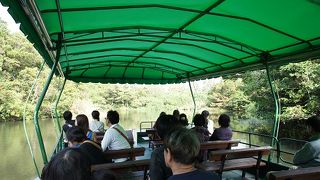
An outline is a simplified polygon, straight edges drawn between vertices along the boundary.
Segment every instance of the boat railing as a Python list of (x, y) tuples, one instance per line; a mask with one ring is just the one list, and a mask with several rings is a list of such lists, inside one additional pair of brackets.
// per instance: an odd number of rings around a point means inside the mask
[(63, 142), (64, 133), (62, 130), (56, 141), (53, 152), (52, 153), (51, 157), (53, 156), (64, 148), (64, 140)]
[[(144, 130), (152, 128), (154, 125), (155, 121), (142, 121), (144, 122), (140, 122), (139, 128), (140, 126), (140, 132), (142, 132)], [(147, 126), (148, 125), (150, 126)]]
[(281, 146), (284, 141), (290, 142), (292, 145), (292, 142), (295, 143), (305, 144), (307, 141), (290, 138), (283, 138), (277, 139), (277, 138), (270, 135), (263, 134), (251, 132), (247, 132), (243, 131), (233, 130), (233, 132), (244, 134), (248, 135), (248, 142), (242, 141), (239, 143), (247, 145), (250, 147), (254, 147), (263, 146), (263, 144), (261, 144), (253, 143), (252, 136), (262, 137), (265, 138), (269, 138), (272, 142), (272, 138), (273, 139), (275, 143), (275, 147), (274, 147), (270, 150), (276, 152), (276, 162), (278, 163), (281, 161), (288, 164), (293, 165), (293, 164), (292, 160), (285, 160), (287, 159), (283, 157), (282, 154), (293, 157), (295, 153), (296, 152), (292, 151), (284, 150), (283, 146)]

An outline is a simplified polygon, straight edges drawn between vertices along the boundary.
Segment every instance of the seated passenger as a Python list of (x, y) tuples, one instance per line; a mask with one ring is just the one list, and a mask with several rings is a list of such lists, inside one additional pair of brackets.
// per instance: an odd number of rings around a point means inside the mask
[(97, 110), (93, 111), (92, 112), (92, 116), (93, 120), (89, 122), (89, 126), (90, 130), (92, 130), (94, 132), (104, 132), (104, 123), (100, 121), (100, 117), (99, 119), (100, 114), (99, 111), (95, 111)]
[(76, 126), (78, 126), (85, 132), (88, 139), (93, 141), (97, 142), (95, 133), (90, 130), (89, 127), (89, 122), (87, 116), (83, 114), (81, 114), (76, 116)]
[(178, 109), (177, 109), (173, 111), (173, 115), (178, 121), (180, 117), (180, 113)]
[(205, 119), (202, 115), (198, 114), (196, 114), (193, 119), (193, 122), (195, 127), (192, 128), (196, 133), (201, 143), (209, 140), (209, 133), (208, 129), (207, 129), (203, 126), (205, 126)]
[(310, 128), (311, 132), (314, 135), (310, 138), (309, 142), (304, 145), (295, 155), (293, 159), (293, 163), (298, 166), (301, 167), (309, 167), (320, 166), (320, 116), (313, 116), (307, 119), (307, 128)]
[(208, 118), (209, 116), (209, 112), (207, 110), (203, 110), (205, 111), (202, 111), (201, 115), (204, 116), (205, 120), (205, 126), (203, 127), (207, 128), (211, 135), (213, 133), (214, 129), (214, 125), (213, 121)]
[(79, 149), (69, 148), (65, 148), (65, 149), (61, 151), (54, 156), (52, 158), (48, 164), (44, 167), (42, 171), (41, 178), (43, 180), (87, 180), (91, 179), (91, 171), (89, 159), (87, 159), (87, 156), (82, 153)]
[[(164, 147), (162, 146), (158, 148), (157, 148), (153, 151), (151, 155), (150, 170), (149, 172), (150, 180), (167, 180), (172, 174), (172, 173), (171, 169), (166, 166), (165, 163), (163, 154), (164, 152)], [(157, 133), (162, 140), (170, 130), (175, 128), (180, 125), (174, 116), (170, 115), (164, 115), (158, 117), (155, 129), (157, 129)]]
[[(119, 122), (119, 115), (117, 111), (108, 111), (106, 119), (106, 123), (109, 128), (105, 133), (101, 143), (102, 149), (103, 151), (110, 150), (114, 150), (125, 149), (130, 148), (130, 144), (125, 130), (118, 124)], [(128, 160), (125, 158), (121, 158), (123, 159), (119, 159), (115, 160), (115, 162), (119, 162)]]
[[(197, 113), (194, 117), (193, 122), (195, 126), (191, 129), (195, 131), (198, 138), (200, 142), (201, 143), (205, 142), (209, 140), (209, 136), (210, 134), (208, 130), (204, 127), (205, 125), (205, 119), (202, 115), (198, 114)], [(207, 151), (205, 150), (201, 150), (197, 158), (198, 162), (201, 162), (207, 159)]]
[(173, 175), (167, 180), (217, 180), (221, 178), (212, 172), (208, 172), (195, 169), (194, 164), (200, 149), (200, 142), (197, 137), (194, 131), (184, 128), (180, 128), (172, 132), (169, 136), (165, 138), (164, 145), (164, 157), (166, 165), (172, 169)]
[(65, 118), (65, 123), (62, 128), (63, 128), (64, 133), (66, 133), (68, 129), (74, 126), (75, 126), (75, 120), (72, 120), (72, 113), (69, 111), (65, 111), (63, 114), (64, 120)]
[(97, 164), (107, 163), (107, 162), (104, 157), (101, 147), (96, 143), (92, 141), (88, 140), (83, 130), (79, 127), (72, 127), (67, 131), (66, 136), (68, 140), (68, 147), (74, 147), (78, 148), (85, 154), (86, 154), (90, 161), (90, 165)]
[(216, 128), (213, 133), (211, 137), (210, 136), (210, 141), (221, 140), (231, 140), (233, 135), (232, 131), (229, 127), (230, 123), (230, 117), (228, 115), (224, 114), (223, 114), (219, 116), (219, 118), (218, 122), (220, 126), (220, 128)]
[(189, 125), (188, 120), (186, 114), (182, 113), (181, 115), (180, 113), (180, 119), (179, 117), (180, 123), (184, 126), (188, 126)]

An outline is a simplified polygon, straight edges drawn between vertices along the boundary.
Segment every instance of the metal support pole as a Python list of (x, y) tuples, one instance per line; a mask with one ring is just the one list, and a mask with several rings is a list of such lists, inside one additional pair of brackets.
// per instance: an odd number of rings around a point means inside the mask
[(45, 61), (44, 59), (43, 62), (38, 72), (30, 90), (27, 98), (25, 102), (25, 104), (23, 114), (23, 124), (25, 135), (29, 148), (30, 154), (31, 152), (31, 157), (37, 173), (38, 177), (40, 177), (39, 169), (38, 168), (35, 158), (30, 141), (27, 129), (26, 122), (27, 110), (28, 102), (29, 101), (33, 91), (34, 91), (35, 86), (44, 67)]
[(43, 101), (50, 84), (57, 67), (58, 62), (60, 57), (61, 47), (61, 36), (60, 34), (59, 38), (56, 56), (56, 58), (53, 65), (51, 69), (51, 71), (47, 78), (47, 80), (39, 98), (34, 111), (34, 123), (39, 145), (41, 151), (42, 157), (44, 164), (47, 164), (48, 162), (47, 156), (43, 140), (40, 127), (38, 117), (39, 119), (39, 110)]
[(195, 116), (196, 108), (196, 104), (193, 92), (191, 85), (190, 79), (188, 75), (188, 82), (190, 90), (191, 93), (194, 106), (193, 114), (193, 118)]
[(266, 68), (267, 76), (270, 88), (271, 88), (271, 91), (274, 99), (275, 105), (275, 116), (273, 128), (273, 133), (272, 135), (275, 139), (272, 139), (272, 141), (271, 145), (274, 146), (276, 145), (276, 138), (277, 140), (278, 138), (279, 119), (279, 115), (280, 113), (279, 108), (279, 104), (278, 97), (273, 86), (270, 74), (270, 72), (268, 64), (266, 62)]
[(61, 128), (60, 121), (58, 117), (57, 108), (59, 102), (63, 91), (66, 83), (66, 77), (63, 82), (63, 83), (59, 89), (59, 93), (55, 102), (54, 109), (55, 117), (57, 118), (55, 118), (58, 128), (59, 136), (61, 132)]

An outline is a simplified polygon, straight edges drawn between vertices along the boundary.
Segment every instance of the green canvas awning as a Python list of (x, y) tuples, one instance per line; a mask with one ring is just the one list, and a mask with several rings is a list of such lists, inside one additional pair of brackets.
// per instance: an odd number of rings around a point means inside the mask
[(112, 1), (102, 0), (85, 1), (79, 0), (0, 0), (4, 6), (9, 6), (9, 12), (17, 22), (21, 22), (21, 29), (45, 59), (50, 67), (55, 60), (55, 56), (59, 57), (59, 70), (67, 79), (78, 82), (127, 83), (176, 83), (183, 82), (188, 79), (195, 80), (256, 68), (264, 67), (265, 63), (286, 63), (303, 59), (320, 57), (320, 0), (183, 0), (138, 0), (134, 1), (116, 0)]

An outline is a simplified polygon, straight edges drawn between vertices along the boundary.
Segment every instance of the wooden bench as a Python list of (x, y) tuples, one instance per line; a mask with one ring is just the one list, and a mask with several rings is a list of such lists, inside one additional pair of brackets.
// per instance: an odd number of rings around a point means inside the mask
[(308, 168), (300, 168), (292, 170), (279, 171), (275, 172), (271, 172), (269, 175), (269, 180), (319, 180), (320, 178), (320, 167), (310, 167)]
[(110, 163), (95, 165), (91, 166), (91, 171), (106, 170), (110, 170), (120, 175), (120, 174), (126, 172), (124, 173), (132, 172), (143, 171), (144, 175), (144, 180), (147, 180), (147, 172), (149, 169), (150, 163), (150, 159), (143, 159), (145, 160), (140, 160), (128, 161), (116, 163)]
[(215, 149), (213, 150), (227, 149), (231, 149), (232, 146), (237, 146), (240, 142), (240, 140), (231, 140), (227, 141), (209, 141), (201, 143), (200, 148), (202, 150), (211, 150)]
[[(266, 163), (262, 162), (262, 156), (267, 155), (271, 152), (270, 151), (271, 147), (267, 146), (269, 147), (265, 147), (247, 148), (241, 149), (219, 150), (210, 152), (210, 160), (214, 160), (214, 161), (209, 161), (201, 163), (197, 165), (197, 168), (208, 171), (214, 171), (222, 175), (223, 171), (230, 170), (243, 170), (242, 177), (244, 178), (245, 176), (245, 172), (244, 170), (250, 168), (255, 168), (256, 170), (255, 178), (258, 179), (259, 175), (259, 167), (264, 165), (265, 167)], [(221, 159), (218, 161), (216, 161), (217, 159)]]
[(135, 160), (137, 156), (144, 156), (145, 150), (145, 148), (141, 147), (137, 147), (139, 148), (132, 148), (117, 150), (108, 150), (104, 152), (104, 155), (106, 159), (111, 159), (128, 158), (130, 160)]

